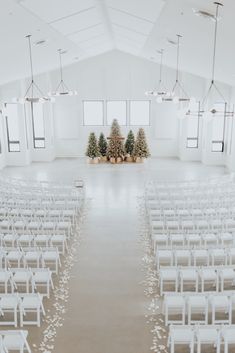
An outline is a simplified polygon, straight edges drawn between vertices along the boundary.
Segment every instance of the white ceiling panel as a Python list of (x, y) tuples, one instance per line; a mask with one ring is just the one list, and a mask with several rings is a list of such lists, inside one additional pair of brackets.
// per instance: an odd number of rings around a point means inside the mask
[(91, 8), (85, 11), (61, 20), (52, 23), (51, 26), (58, 31), (64, 35), (67, 35), (75, 33), (81, 30), (101, 23), (101, 19), (98, 10), (95, 8)]
[(152, 29), (153, 27), (153, 23), (144, 19), (141, 19), (119, 11), (111, 8), (109, 8), (110, 19), (112, 24), (119, 24), (127, 28), (128, 29), (136, 30), (136, 29), (141, 33), (148, 35)]
[(82, 42), (79, 43), (79, 47), (82, 49), (86, 50), (88, 48), (97, 46), (102, 45), (108, 43), (110, 43), (109, 39), (107, 35), (100, 35), (102, 36), (93, 37), (95, 38), (90, 38), (89, 40)]
[(68, 36), (69, 39), (76, 43), (82, 42), (83, 41), (88, 40), (93, 37), (105, 34), (105, 27), (102, 23), (91, 27), (77, 32), (73, 34)]
[(23, 0), (20, 4), (29, 10), (48, 23), (71, 15), (85, 10), (86, 9), (94, 6), (95, 0)]
[(130, 1), (124, 0), (107, 0), (107, 4), (109, 7), (118, 9), (122, 11), (133, 15), (140, 18), (144, 18), (148, 20), (153, 22), (157, 19), (161, 12), (165, 4), (165, 0), (128, 0)]
[(130, 45), (128, 46), (133, 47), (139, 50), (142, 48), (142, 44), (137, 42), (135, 42), (132, 40), (122, 36), (117, 35), (115, 38), (116, 38), (116, 43), (122, 43), (126, 45)]
[(129, 40), (133, 40), (135, 42), (140, 42), (143, 46), (146, 40), (147, 40), (147, 36), (143, 35), (142, 35), (131, 30), (128, 30), (119, 26), (115, 25), (113, 25), (113, 31), (116, 37), (116, 35), (117, 35), (128, 38)]

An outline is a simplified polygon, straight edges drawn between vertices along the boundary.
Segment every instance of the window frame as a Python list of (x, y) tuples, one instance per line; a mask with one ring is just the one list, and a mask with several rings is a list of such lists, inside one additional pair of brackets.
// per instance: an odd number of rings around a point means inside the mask
[[(9, 123), (8, 121), (9, 117), (7, 113), (6, 112), (5, 117), (6, 126), (7, 140), (8, 152), (11, 153), (17, 153), (21, 152), (20, 149), (20, 139), (18, 140), (10, 140), (9, 127)], [(17, 145), (19, 149), (20, 150), (11, 150), (11, 145)], [(7, 104), (9, 104), (9, 103), (5, 103), (5, 105), (4, 105), (7, 111)], [(14, 104), (15, 103), (10, 103), (12, 104)]]
[[(99, 99), (89, 99), (91, 100), (87, 99), (89, 100), (84, 100), (82, 101), (83, 113), (82, 112), (83, 118), (83, 125), (84, 127), (95, 126), (99, 127), (101, 126), (105, 126), (105, 117), (104, 119), (105, 115), (105, 100)], [(85, 105), (83, 104), (87, 102), (98, 102), (102, 103), (102, 124), (85, 124), (85, 108), (84, 110), (85, 106)]]
[[(46, 144), (45, 129), (44, 110), (43, 113), (43, 120), (44, 124), (43, 125), (44, 137), (36, 137), (35, 134), (35, 128), (34, 115), (34, 111), (33, 104), (41, 104), (39, 103), (35, 103), (31, 102), (30, 105), (31, 112), (32, 124), (33, 140), (33, 145), (34, 149), (44, 149), (46, 148)], [(45, 146), (41, 147), (36, 146), (36, 141), (43, 141)], [(43, 109), (43, 106), (42, 107)]]
[(128, 126), (128, 100), (116, 99), (117, 100), (113, 99), (111, 100), (105, 100), (105, 105), (106, 111), (105, 109), (106, 114), (105, 119), (105, 125), (110, 127), (112, 124), (113, 123), (109, 124), (108, 123), (108, 103), (111, 102), (125, 102), (126, 108), (125, 107), (126, 113), (126, 124), (120, 124), (119, 122), (119, 125), (124, 127)]
[[(131, 99), (133, 100), (129, 100), (129, 124), (128, 126), (132, 127), (147, 126), (145, 127), (149, 126), (150, 128), (151, 124), (151, 102), (152, 104), (151, 100), (143, 99), (139, 100), (135, 99), (136, 100)], [(131, 124), (131, 103), (133, 102), (148, 102), (149, 106), (149, 113), (148, 120), (148, 124), (142, 125), (144, 124)]]

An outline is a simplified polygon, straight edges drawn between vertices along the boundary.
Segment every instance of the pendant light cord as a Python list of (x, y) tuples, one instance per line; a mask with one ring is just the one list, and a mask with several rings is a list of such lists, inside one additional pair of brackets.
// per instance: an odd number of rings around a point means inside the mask
[(178, 38), (177, 43), (177, 65), (176, 78), (176, 82), (178, 82), (179, 78), (179, 52), (180, 42), (180, 38), (182, 37), (181, 35), (177, 35)]
[(161, 54), (160, 67), (160, 76), (159, 83), (163, 82), (162, 81), (162, 71), (163, 61), (163, 57), (164, 49), (161, 49), (161, 53), (160, 56)]
[(62, 49), (59, 49), (58, 52), (59, 52), (60, 64), (60, 70), (61, 82), (63, 82), (63, 76), (62, 61)]
[(214, 38), (214, 42), (213, 57), (212, 74), (212, 83), (214, 83), (215, 73), (216, 56), (217, 42), (217, 38), (218, 24), (218, 20), (219, 6), (224, 6), (221, 3), (215, 2), (216, 6), (216, 14), (215, 23)]
[(33, 66), (32, 54), (31, 39), (31, 35), (27, 35), (26, 38), (28, 38), (29, 52), (30, 59), (31, 75), (31, 79), (33, 83), (34, 81)]

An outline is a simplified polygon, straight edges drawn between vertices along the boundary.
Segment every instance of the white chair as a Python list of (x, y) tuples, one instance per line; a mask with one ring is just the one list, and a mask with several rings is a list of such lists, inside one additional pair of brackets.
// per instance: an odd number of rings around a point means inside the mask
[(229, 345), (235, 345), (235, 326), (233, 326), (225, 327), (227, 326), (223, 327), (221, 334), (224, 344), (224, 353), (228, 353), (229, 351)]
[(12, 325), (16, 327), (17, 327), (17, 313), (20, 302), (20, 298), (19, 298), (18, 294), (4, 294), (6, 295), (1, 295), (0, 300), (0, 310), (2, 317), (3, 317), (5, 313), (9, 314), (9, 313), (13, 314), (13, 320), (6, 321), (1, 319), (0, 320), (0, 325)]
[(47, 267), (50, 268), (51, 271), (57, 274), (58, 274), (58, 269), (61, 265), (60, 256), (57, 248), (46, 248), (42, 253), (42, 257), (43, 267)]
[(12, 275), (10, 271), (5, 270), (1, 269), (0, 272), (0, 286), (3, 286), (5, 293), (8, 293), (8, 288), (10, 285), (10, 292), (12, 293), (14, 289), (12, 278)]
[(209, 255), (207, 250), (203, 249), (196, 249), (192, 251), (193, 262), (194, 266), (203, 265), (209, 265)]
[(219, 353), (220, 351), (220, 334), (219, 327), (209, 326), (201, 326), (201, 325), (197, 328), (196, 333), (196, 339), (197, 349), (197, 353), (201, 353), (201, 349), (202, 345), (211, 345), (216, 348), (216, 353)]
[[(231, 325), (232, 321), (232, 305), (231, 298), (226, 295), (219, 294), (215, 295), (211, 295), (209, 298), (209, 302), (212, 310), (212, 323), (213, 325), (218, 324), (227, 324)], [(227, 317), (222, 319), (217, 319), (215, 315), (219, 313), (222, 313)]]
[(174, 353), (175, 351), (175, 347), (178, 345), (182, 346), (182, 345), (190, 347), (189, 348), (190, 353), (194, 353), (194, 332), (193, 327), (187, 326), (170, 326), (169, 334), (168, 339), (168, 345), (170, 348), (170, 353)]
[(39, 268), (41, 263), (42, 256), (42, 252), (36, 248), (37, 249), (31, 248), (25, 248), (24, 251), (24, 256), (23, 258), (24, 262), (24, 266), (27, 267), (34, 267)]
[(22, 287), (23, 285), (24, 289), (23, 292), (29, 293), (30, 291), (30, 286), (33, 293), (33, 288), (32, 273), (30, 269), (25, 269), (19, 268), (21, 269), (14, 269), (10, 272), (12, 272), (12, 279), (14, 286), (17, 290), (19, 293), (20, 291), (20, 287)]
[[(204, 295), (191, 295), (191, 293), (188, 297), (187, 303), (188, 319), (188, 323), (189, 325), (194, 324), (208, 324), (208, 301), (206, 296)], [(193, 319), (194, 314), (198, 315), (203, 316), (203, 319)]]
[(194, 268), (181, 268), (180, 271), (179, 275), (180, 281), (180, 291), (183, 292), (184, 292), (184, 287), (185, 285), (190, 286), (190, 290), (191, 292), (193, 288), (197, 293), (198, 291), (198, 273), (196, 269)]
[(226, 265), (227, 259), (227, 254), (225, 250), (223, 249), (217, 248), (219, 249), (210, 249), (211, 262), (212, 266), (219, 265)]
[(57, 247), (60, 253), (65, 254), (65, 251), (68, 251), (67, 238), (65, 235), (59, 234), (54, 234), (56, 235), (52, 235), (50, 239), (50, 245), (53, 247)]
[(7, 263), (9, 267), (15, 267), (20, 268), (23, 261), (22, 262), (23, 257), (23, 253), (18, 249), (14, 250), (11, 250), (7, 252), (6, 259), (6, 263)]
[[(41, 312), (44, 316), (45, 314), (45, 310), (43, 304), (43, 296), (38, 293), (34, 294), (25, 294), (22, 298), (21, 304), (20, 307), (20, 323), (21, 327), (25, 325), (36, 325), (40, 328), (41, 322)], [(26, 320), (27, 313), (32, 314), (36, 314), (36, 320)]]
[(31, 353), (31, 350), (27, 341), (28, 331), (22, 330), (14, 331), (9, 330), (5, 331), (0, 331), (0, 335), (3, 336), (3, 346), (7, 353), (10, 351), (15, 351), (21, 353), (25, 352), (26, 351), (27, 353)]
[(181, 265), (185, 265), (189, 266), (191, 263), (191, 251), (189, 250), (175, 250), (175, 265), (177, 266)]
[(160, 295), (162, 295), (164, 291), (164, 287), (165, 285), (169, 286), (170, 285), (174, 287), (174, 291), (177, 292), (178, 288), (178, 270), (173, 268), (167, 268), (165, 269), (160, 269), (159, 273), (160, 285)]
[[(170, 324), (180, 324), (184, 325), (185, 323), (185, 301), (183, 296), (177, 295), (165, 295), (164, 300), (165, 321), (165, 323), (166, 327)], [(177, 319), (170, 319), (171, 314), (172, 315), (176, 315), (181, 317)]]
[(229, 248), (228, 253), (228, 264), (230, 265), (234, 265), (235, 263), (235, 248), (233, 247), (231, 248)]
[[(52, 275), (51, 271), (47, 268), (48, 269), (33, 269), (33, 286), (36, 291), (43, 295), (46, 295), (49, 299), (50, 295), (50, 288), (54, 289), (54, 287), (52, 279)], [(44, 292), (43, 290), (44, 288)]]
[(156, 251), (156, 261), (157, 269), (161, 268), (160, 267), (160, 266), (165, 265), (172, 266), (173, 264), (174, 253), (170, 250), (160, 250), (160, 249)]
[(200, 246), (201, 244), (201, 236), (199, 234), (195, 234), (192, 233), (188, 234), (187, 233), (186, 240), (186, 244), (189, 246), (195, 246), (193, 245)]
[(42, 247), (48, 247), (50, 242), (51, 235), (39, 234), (37, 235), (35, 235), (34, 240), (34, 246), (37, 247), (37, 246)]
[(178, 246), (184, 246), (185, 242), (185, 238), (183, 234), (170, 234), (170, 245), (171, 247)]
[(31, 247), (34, 237), (33, 235), (29, 234), (23, 234), (19, 236), (17, 240), (17, 245), (20, 247)]
[(199, 277), (201, 284), (201, 291), (204, 292), (205, 290), (205, 286), (208, 285), (215, 287), (216, 291), (220, 290), (219, 289), (219, 286), (218, 275), (216, 270), (212, 268), (208, 268), (204, 267), (199, 270)]
[(235, 272), (233, 268), (229, 268), (224, 267), (226, 268), (221, 268), (218, 272), (218, 274), (221, 286), (221, 291), (224, 291), (224, 288), (226, 284), (230, 284), (228, 285), (233, 286), (235, 282)]

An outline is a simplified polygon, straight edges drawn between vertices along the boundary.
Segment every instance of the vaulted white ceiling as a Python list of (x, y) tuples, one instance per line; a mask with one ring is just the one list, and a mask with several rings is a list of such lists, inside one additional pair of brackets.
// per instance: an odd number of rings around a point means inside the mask
[[(32, 46), (36, 73), (48, 71), (58, 67), (58, 59), (57, 50), (61, 48), (67, 50), (67, 54), (62, 57), (65, 65), (116, 49), (151, 60), (159, 62), (159, 55), (156, 51), (164, 47), (165, 51), (164, 59), (167, 66), (175, 67), (176, 55), (176, 47), (168, 43), (167, 39), (174, 39), (177, 33), (183, 35), (181, 50), (181, 69), (201, 76), (209, 78), (211, 73), (211, 66), (214, 23), (210, 20), (195, 16), (193, 8), (215, 12), (213, 1), (205, 0), (0, 0), (1, 9), (0, 16), (0, 39), (1, 43), (0, 66), (0, 84), (30, 75), (29, 74), (27, 43), (25, 38), (26, 34), (32, 34), (32, 41), (46, 40), (45, 44)], [(233, 36), (235, 29), (234, 17), (235, 9), (235, 1), (229, 0), (223, 0), (224, 6), (221, 10), (221, 18), (219, 23), (218, 50), (216, 73), (218, 80), (235, 85), (235, 48)]]

